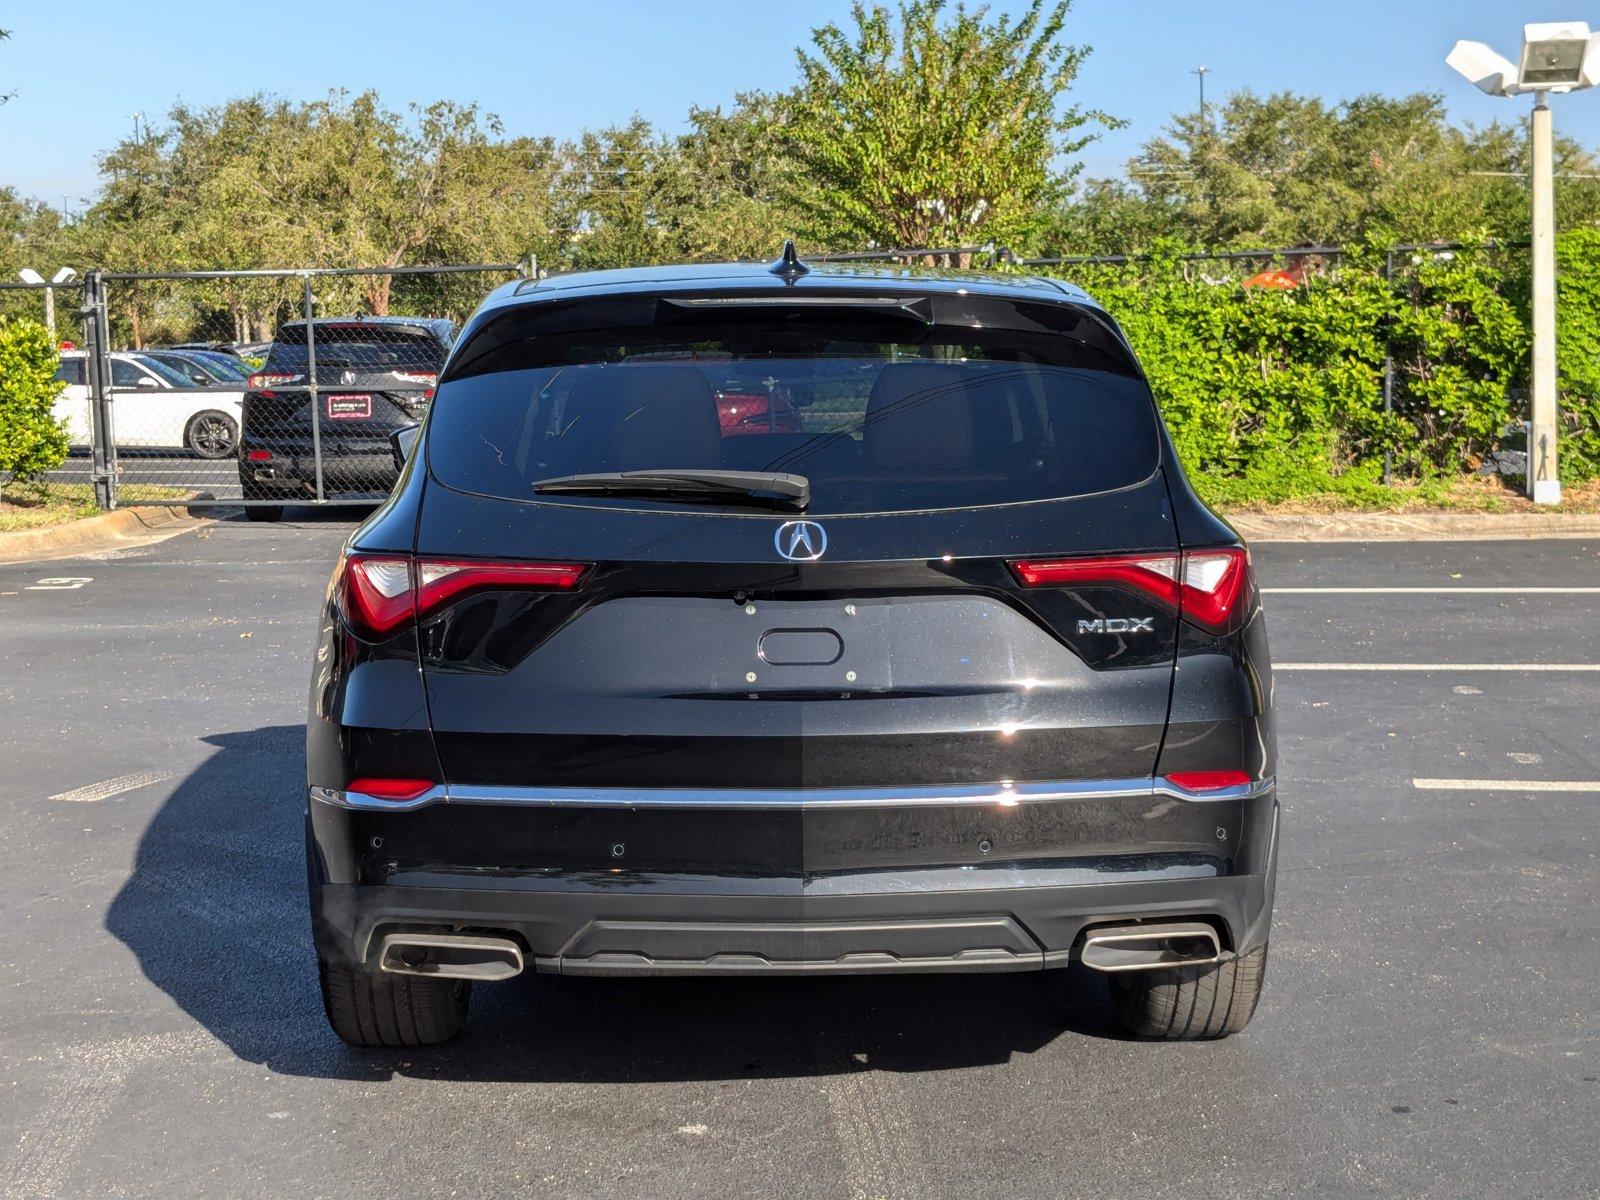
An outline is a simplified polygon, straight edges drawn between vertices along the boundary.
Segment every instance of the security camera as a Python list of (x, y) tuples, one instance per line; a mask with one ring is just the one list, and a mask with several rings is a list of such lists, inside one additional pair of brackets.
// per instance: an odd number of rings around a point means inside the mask
[(1497, 96), (1509, 96), (1519, 93), (1517, 66), (1484, 43), (1464, 40), (1457, 42), (1444, 61), (1486, 94)]

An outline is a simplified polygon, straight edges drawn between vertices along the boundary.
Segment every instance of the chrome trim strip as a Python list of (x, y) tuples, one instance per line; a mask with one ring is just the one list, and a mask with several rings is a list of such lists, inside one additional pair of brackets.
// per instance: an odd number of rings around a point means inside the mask
[(313, 800), (352, 810), (397, 812), (412, 811), (437, 803), (549, 807), (764, 810), (769, 809), (862, 809), (936, 807), (1000, 807), (1073, 800), (1163, 798), (1202, 803), (1250, 799), (1273, 792), (1276, 780), (1270, 777), (1248, 784), (1202, 792), (1192, 791), (1148, 777), (1110, 780), (1046, 781), (946, 787), (870, 787), (798, 789), (749, 789), (526, 787), (478, 785), (437, 785), (413, 800), (395, 801), (358, 793), (315, 787), (308, 789)]
[(364, 793), (331, 789), (313, 786), (308, 789), (311, 800), (350, 810), (395, 812), (410, 811), (448, 801), (447, 788), (443, 785), (436, 785), (414, 799), (401, 801), (372, 796)]
[(451, 788), (450, 803), (562, 805), (633, 808), (813, 809), (1007, 806), (1069, 799), (1118, 798), (1150, 794), (1150, 781), (1134, 780), (1050, 782), (933, 787), (877, 787), (789, 789), (675, 789), (468, 787)]
[(1275, 776), (1268, 776), (1250, 783), (1211, 790), (1197, 791), (1183, 788), (1164, 779), (1153, 779), (1150, 789), (1151, 794), (1191, 802), (1208, 802), (1250, 799), (1269, 794), (1275, 791)]

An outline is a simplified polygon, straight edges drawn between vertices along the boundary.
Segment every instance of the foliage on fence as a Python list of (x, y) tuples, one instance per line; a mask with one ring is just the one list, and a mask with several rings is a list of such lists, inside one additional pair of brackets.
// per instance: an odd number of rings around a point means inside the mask
[(1560, 473), (1565, 481), (1600, 477), (1600, 228), (1583, 228), (1560, 237), (1557, 243), (1558, 281), (1558, 358), (1561, 450)]
[[(1376, 498), (1384, 456), (1391, 455), (1396, 476), (1428, 485), (1473, 470), (1492, 450), (1523, 444), (1516, 423), (1526, 419), (1529, 334), (1526, 251), (1487, 249), (1395, 255), (1389, 277), (1382, 250), (1354, 254), (1311, 273), (1304, 285), (1290, 290), (1248, 289), (1216, 263), (1183, 263), (1171, 247), (1145, 264), (1072, 269), (1070, 274), (1116, 316), (1142, 359), (1185, 464), (1209, 498), (1222, 503), (1273, 501), (1320, 493)], [(1600, 476), (1600, 230), (1580, 230), (1560, 242), (1563, 478), (1574, 481)], [(1384, 412), (1385, 353), (1393, 361), (1393, 411)]]
[(64, 462), (68, 449), (66, 433), (52, 413), (54, 400), (62, 386), (55, 378), (59, 357), (43, 324), (25, 320), (0, 317), (0, 471), (6, 474), (0, 484), (35, 478)]

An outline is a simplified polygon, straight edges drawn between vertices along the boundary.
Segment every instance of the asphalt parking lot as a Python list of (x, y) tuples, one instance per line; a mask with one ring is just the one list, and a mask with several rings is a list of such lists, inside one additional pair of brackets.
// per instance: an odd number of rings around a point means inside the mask
[(92, 559), (0, 567), (0, 718), (7, 768), (0, 776), (0, 1191), (6, 1196), (376, 1196), (380, 1195), (978, 1197), (1265, 1195), (1594, 1197), (1600, 1172), (1600, 746), (1600, 543), (1575, 541), (1256, 546), (1277, 662), (1284, 843), (1267, 993), (1253, 1026), (1229, 1042), (1177, 1045), (1131, 1042), (1113, 1031), (1101, 983), (1080, 974), (781, 981), (586, 981), (537, 976), (478, 991), (467, 1035), (446, 1047), (385, 1053), (346, 1050), (323, 1025), (303, 908), (303, 717), (315, 607), (350, 516), (345, 513), (272, 526), (230, 520), (154, 545)]

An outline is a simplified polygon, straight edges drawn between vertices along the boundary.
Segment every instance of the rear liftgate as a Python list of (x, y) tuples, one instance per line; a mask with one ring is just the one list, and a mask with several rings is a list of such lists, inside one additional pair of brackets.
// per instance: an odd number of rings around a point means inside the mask
[[(1030, 969), (1064, 957), (1079, 937), (1085, 914), (1020, 918), (1007, 901), (1020, 889), (1137, 878), (1140, 871), (1199, 878), (1220, 874), (1217, 826), (1227, 807), (1173, 803), (1183, 791), (1151, 779), (1167, 716), (1176, 633), (1175, 609), (1159, 586), (1129, 584), (1131, 571), (1172, 582), (1182, 569), (1175, 551), (1019, 563), (996, 557), (784, 563), (417, 563), (422, 660), (445, 781), (402, 813), (364, 816), (384, 847), (362, 866), (370, 881), (395, 886), (540, 888), (540, 919), (526, 936), (539, 968), (574, 973), (910, 969)], [(1205, 936), (1192, 931), (1114, 944), (1102, 930), (1090, 965), (1150, 954), (1188, 961)], [(595, 910), (594, 888), (616, 895), (615, 914)], [(739, 521), (768, 539), (781, 522)], [(894, 912), (894, 919), (859, 918), (863, 909)], [(992, 911), (974, 892), (994, 892)]]

